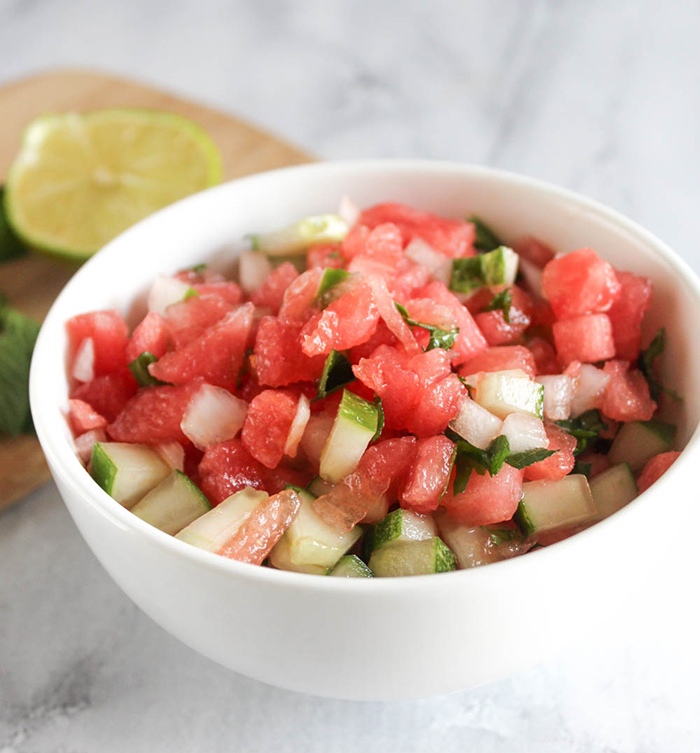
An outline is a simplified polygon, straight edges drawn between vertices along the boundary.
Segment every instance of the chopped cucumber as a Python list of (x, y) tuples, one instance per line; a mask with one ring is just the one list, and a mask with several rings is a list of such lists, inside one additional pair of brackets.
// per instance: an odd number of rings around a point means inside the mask
[(555, 531), (563, 531), (597, 520), (597, 511), (586, 476), (573, 474), (558, 480), (542, 480), (523, 483), (523, 496), (513, 519), (525, 536)]
[(317, 394), (317, 398), (323, 398), (347, 385), (355, 380), (350, 361), (341, 353), (332, 349), (326, 359), (322, 373), (318, 383)]
[(173, 535), (178, 532), (211, 509), (211, 505), (206, 497), (192, 481), (182, 472), (175, 470), (133, 507), (132, 512), (146, 522), (166, 533)]
[(460, 569), (466, 569), (475, 567), (504, 559), (499, 554), (490, 534), (486, 529), (481, 527), (471, 528), (453, 519), (444, 508), (439, 508), (435, 515), (441, 536), (454, 553)]
[(513, 413), (522, 413), (535, 416), (540, 419), (543, 417), (544, 385), (529, 379), (526, 374), (522, 376), (501, 372), (486, 373), (474, 391), (474, 401), (491, 413), (502, 419)]
[(384, 519), (374, 525), (370, 536), (372, 551), (395, 542), (420, 541), (432, 538), (437, 535), (437, 527), (432, 517), (420, 514), (400, 508), (387, 515)]
[(307, 248), (313, 244), (342, 241), (349, 229), (347, 223), (337, 215), (328, 214), (308, 217), (292, 225), (272, 232), (249, 235), (253, 250), (262, 252), (269, 256), (291, 255), (304, 253)]
[(323, 566), (298, 564), (292, 561), (289, 540), (283, 535), (270, 552), (269, 559), (271, 565), (277, 569), (318, 575), (324, 575), (328, 573), (328, 568)]
[(653, 421), (624, 423), (619, 430), (608, 454), (608, 458), (612, 464), (628, 463), (633, 472), (639, 471), (653, 456), (670, 450), (675, 436), (676, 427), (670, 424), (652, 420)]
[(354, 470), (376, 432), (378, 424), (378, 410), (377, 406), (344, 389), (343, 394), (333, 426), (321, 453), (319, 474), (323, 479), (335, 484)]
[(501, 246), (493, 250), (473, 257), (453, 259), (452, 264), (452, 273), (450, 279), (450, 287), (453, 291), (468, 294), (479, 288), (486, 286), (512, 285), (517, 275), (518, 265), (518, 255), (511, 249), (505, 246)]
[(630, 467), (626, 462), (610, 467), (593, 478), (590, 482), (590, 488), (597, 510), (599, 519), (603, 519), (608, 517), (619, 510), (637, 497), (639, 493), (636, 481)]
[(329, 576), (342, 577), (359, 577), (361, 578), (374, 577), (373, 573), (370, 569), (360, 558), (355, 555), (346, 555), (340, 559), (338, 563), (328, 574)]
[(301, 501), (299, 511), (280, 541), (284, 540), (283, 549), (288, 549), (289, 566), (283, 567), (276, 562), (275, 550), (279, 544), (272, 550), (271, 557), (273, 565), (286, 569), (297, 569), (293, 566), (312, 566), (326, 569), (334, 566), (343, 555), (352, 547), (362, 534), (363, 528), (357, 525), (348, 533), (339, 533), (321, 520), (311, 507), (315, 497), (307, 491), (300, 489), (295, 489)]
[(451, 571), (457, 568), (456, 556), (438, 536), (421, 541), (411, 541), (394, 543), (375, 550), (369, 561), (369, 568), (378, 577), (391, 577), (430, 574)]
[(269, 497), (267, 493), (250, 487), (246, 488), (232, 495), (208, 512), (196, 519), (177, 534), (176, 538), (204, 550), (215, 552), (222, 548), (246, 520), (256, 506)]
[(331, 296), (327, 295), (338, 285), (349, 277), (350, 273), (343, 269), (339, 268), (328, 267), (324, 271), (320, 281), (317, 293), (317, 297), (319, 301), (323, 306), (328, 305)]
[(164, 383), (151, 375), (147, 367), (158, 360), (152, 353), (145, 351), (129, 364), (128, 367), (138, 384), (142, 387), (161, 385)]
[(125, 507), (129, 509), (171, 473), (170, 467), (155, 450), (146, 445), (125, 443), (96, 442), (93, 446), (89, 469), (92, 477), (108, 494)]
[(327, 494), (333, 487), (333, 484), (323, 480), (320, 476), (316, 476), (309, 483), (307, 488), (310, 493), (317, 497)]

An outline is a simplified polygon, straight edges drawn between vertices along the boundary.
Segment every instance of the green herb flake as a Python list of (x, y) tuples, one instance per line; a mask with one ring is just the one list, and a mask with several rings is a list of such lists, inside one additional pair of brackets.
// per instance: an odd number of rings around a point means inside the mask
[(399, 312), (406, 323), (412, 327), (418, 327), (424, 329), (430, 333), (429, 341), (426, 348), (426, 352), (436, 348), (448, 350), (453, 346), (459, 333), (459, 328), (448, 330), (444, 330), (437, 326), (419, 322), (411, 318), (406, 308), (398, 302), (394, 302), (396, 308)]
[(583, 462), (576, 458), (572, 472), (572, 473), (576, 474), (580, 474), (586, 476), (586, 478), (590, 478), (590, 474), (592, 469), (592, 463)]
[(658, 357), (662, 355), (665, 350), (666, 340), (666, 333), (665, 328), (660, 328), (646, 349), (640, 353), (637, 366), (648, 382), (651, 396), (654, 401), (658, 401), (662, 394), (664, 393), (676, 400), (682, 400), (683, 398), (673, 390), (663, 386), (656, 376), (655, 362)]
[(508, 288), (495, 295), (491, 302), (482, 310), (485, 312), (500, 310), (503, 312), (503, 317), (506, 323), (510, 323), (510, 313), (513, 297), (511, 289)]
[(191, 272), (195, 274), (199, 275), (203, 274), (207, 267), (207, 263), (200, 263), (196, 265), (195, 265), (191, 268)]
[(482, 526), (482, 529), (488, 533), (494, 546), (499, 546), (502, 544), (515, 540), (521, 539), (521, 532), (516, 528), (491, 528), (486, 526)]
[(557, 451), (541, 448), (510, 454), (505, 462), (510, 466), (520, 470), (550, 457)]
[(600, 412), (596, 408), (583, 413), (575, 419), (569, 419), (557, 421), (558, 425), (578, 440), (574, 455), (578, 456), (598, 441), (601, 432), (607, 431), (608, 426), (602, 419)]
[(185, 293), (182, 300), (185, 301), (193, 297), (195, 297), (200, 296), (198, 292), (194, 287), (190, 286)]
[(475, 226), (475, 236), (474, 245), (478, 250), (488, 252), (502, 245), (502, 242), (489, 225), (485, 223), (482, 219), (475, 215), (471, 215), (467, 220)]
[(151, 375), (148, 368), (150, 364), (157, 362), (158, 359), (150, 352), (144, 351), (134, 360), (128, 364), (128, 367), (140, 387), (146, 387), (164, 385), (165, 383)]
[(322, 306), (325, 307), (331, 302), (329, 294), (333, 288), (347, 279), (351, 275), (346, 270), (338, 268), (329, 267), (324, 270), (317, 293), (317, 297)]

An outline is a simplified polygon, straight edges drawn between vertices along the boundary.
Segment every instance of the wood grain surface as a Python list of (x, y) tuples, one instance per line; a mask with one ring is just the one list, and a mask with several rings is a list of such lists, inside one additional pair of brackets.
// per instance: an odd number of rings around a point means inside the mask
[[(142, 84), (96, 72), (68, 70), (42, 74), (0, 87), (0, 175), (3, 179), (19, 147), (22, 132), (27, 123), (40, 114), (50, 112), (82, 111), (115, 106), (143, 107), (175, 112), (191, 118), (205, 128), (218, 145), (222, 156), (225, 180), (269, 169), (308, 162), (311, 156), (273, 136), (232, 116)], [(40, 320), (76, 268), (38, 254), (32, 254), (21, 259), (0, 265), (0, 290), (7, 295), (12, 305)], [(23, 497), (49, 479), (50, 475), (37, 440), (33, 437), (22, 437), (15, 439), (0, 438), (0, 510)]]

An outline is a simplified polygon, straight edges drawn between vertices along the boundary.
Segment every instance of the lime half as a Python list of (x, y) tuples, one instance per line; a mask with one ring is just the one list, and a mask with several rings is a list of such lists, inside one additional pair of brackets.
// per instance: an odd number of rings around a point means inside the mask
[(4, 197), (8, 218), (17, 235), (26, 243), (44, 252), (81, 261), (87, 258), (124, 230), (153, 212), (175, 201), (220, 182), (222, 172), (220, 155), (215, 144), (205, 131), (190, 120), (170, 113), (132, 109), (110, 109), (80, 114), (49, 114), (36, 119), (26, 129), (21, 149), (8, 174)]

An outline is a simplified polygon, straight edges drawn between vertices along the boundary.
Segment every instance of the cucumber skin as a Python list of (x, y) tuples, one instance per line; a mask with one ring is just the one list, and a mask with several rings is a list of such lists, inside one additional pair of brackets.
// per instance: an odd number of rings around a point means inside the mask
[(114, 481), (116, 475), (117, 469), (99, 442), (96, 442), (93, 446), (89, 469), (90, 474), (93, 479), (104, 491), (111, 495)]
[(377, 406), (347, 390), (344, 389), (338, 411), (337, 418), (343, 417), (345, 419), (355, 422), (374, 435), (376, 432), (378, 424), (378, 411)]
[(435, 542), (435, 552), (436, 562), (435, 573), (449, 572), (457, 569), (457, 562), (455, 554), (452, 551), (437, 535), (434, 540)]
[(375, 577), (371, 570), (360, 558), (355, 555), (344, 555), (334, 567), (329, 570), (328, 575), (334, 577), (371, 578)]
[[(132, 513), (152, 526), (173, 536), (188, 526), (194, 520), (212, 509), (210, 501), (193, 481), (187, 475), (176, 469), (167, 477), (132, 508)], [(154, 523), (150, 515), (144, 516), (140, 513), (139, 505), (163, 484), (170, 479), (185, 485), (189, 492), (196, 498), (200, 505), (201, 511), (194, 519), (188, 521), (185, 525), (178, 529), (171, 532)]]

